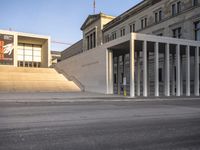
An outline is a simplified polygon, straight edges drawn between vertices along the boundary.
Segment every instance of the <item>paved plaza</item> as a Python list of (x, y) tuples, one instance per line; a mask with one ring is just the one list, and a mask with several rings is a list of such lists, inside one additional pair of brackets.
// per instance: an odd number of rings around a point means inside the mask
[[(188, 99), (173, 99), (167, 100), (161, 99), (153, 100), (153, 98), (148, 101), (148, 99), (134, 99), (101, 95), (93, 93), (38, 93), (17, 93), (11, 94), (1, 93), (0, 112), (0, 150), (53, 150), (57, 149), (62, 150), (131, 150), (146, 150), (150, 149), (153, 150), (168, 149), (173, 150), (185, 149), (183, 150), (192, 149), (196, 150), (200, 149), (200, 98)], [(13, 101), (18, 99), (18, 102)]]

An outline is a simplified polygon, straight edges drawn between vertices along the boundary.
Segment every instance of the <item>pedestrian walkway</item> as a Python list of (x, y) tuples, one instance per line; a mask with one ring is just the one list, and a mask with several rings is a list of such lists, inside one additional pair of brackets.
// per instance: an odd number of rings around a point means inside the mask
[(27, 93), (0, 93), (0, 102), (78, 102), (83, 101), (81, 102), (87, 101), (85, 102), (106, 101), (154, 101), (173, 100), (200, 100), (200, 97), (147, 97), (149, 98), (139, 97), (133, 98), (120, 96), (118, 95), (109, 95), (96, 93), (88, 92), (70, 92), (60, 93), (56, 92), (54, 93), (50, 92), (50, 93), (41, 92), (33, 93), (34, 92), (29, 93), (25, 92)]

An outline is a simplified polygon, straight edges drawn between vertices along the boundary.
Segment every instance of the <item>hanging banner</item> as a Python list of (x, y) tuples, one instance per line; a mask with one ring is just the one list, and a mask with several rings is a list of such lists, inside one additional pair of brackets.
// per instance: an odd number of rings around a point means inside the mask
[(0, 64), (3, 65), (13, 65), (14, 46), (14, 37), (13, 35), (1, 34), (0, 35)]

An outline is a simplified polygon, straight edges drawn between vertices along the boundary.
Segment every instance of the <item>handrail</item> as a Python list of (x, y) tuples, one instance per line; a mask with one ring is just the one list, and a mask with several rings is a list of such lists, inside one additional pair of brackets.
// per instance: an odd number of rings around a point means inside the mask
[(85, 91), (85, 87), (75, 76), (67, 74), (64, 70), (59, 68), (55, 65), (54, 68), (57, 72), (63, 74), (69, 81), (73, 81), (81, 90), (82, 91), (84, 92)]

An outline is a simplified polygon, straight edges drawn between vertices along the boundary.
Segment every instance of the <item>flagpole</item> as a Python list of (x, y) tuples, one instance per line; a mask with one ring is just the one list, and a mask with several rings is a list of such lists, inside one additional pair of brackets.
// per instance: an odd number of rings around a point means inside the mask
[(95, 15), (96, 11), (96, 1), (94, 0), (93, 3), (93, 12)]

